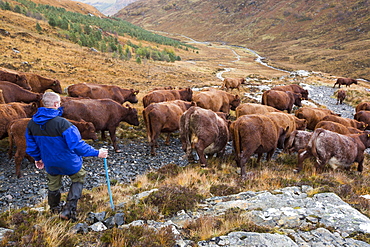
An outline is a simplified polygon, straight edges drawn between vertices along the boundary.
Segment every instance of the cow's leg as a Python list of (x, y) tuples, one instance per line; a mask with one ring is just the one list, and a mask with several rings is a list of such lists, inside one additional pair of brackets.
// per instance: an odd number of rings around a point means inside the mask
[(202, 167), (206, 167), (208, 165), (207, 162), (204, 152), (205, 146), (202, 140), (199, 140), (195, 145), (195, 149), (199, 157), (199, 160), (200, 164)]
[(362, 154), (358, 159), (358, 165), (357, 170), (358, 172), (362, 172), (363, 170), (363, 165), (364, 155)]
[(168, 133), (166, 138), (165, 145), (170, 145), (170, 137), (171, 133)]
[(105, 141), (106, 140), (105, 131), (103, 130), (101, 130), (101, 137), (102, 141)]
[(116, 136), (115, 132), (116, 128), (115, 127), (111, 127), (107, 130), (109, 130), (110, 137), (114, 148), (116, 150), (114, 151), (118, 153), (122, 152), (122, 150), (118, 148), (117, 142), (116, 140)]
[(299, 172), (302, 170), (303, 166), (303, 161), (312, 155), (311, 154), (307, 149), (302, 149), (298, 151), (298, 163), (296, 169), (294, 169), (294, 172), (298, 173)]

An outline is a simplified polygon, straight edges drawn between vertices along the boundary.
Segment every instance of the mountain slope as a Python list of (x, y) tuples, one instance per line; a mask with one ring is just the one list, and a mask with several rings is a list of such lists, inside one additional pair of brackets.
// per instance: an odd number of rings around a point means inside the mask
[(289, 69), (303, 69), (318, 70), (335, 74), (339, 76), (350, 76), (370, 79), (369, 38), (370, 25), (368, 13), (370, 2), (352, 0), (342, 1), (284, 0), (267, 0), (257, 1), (233, 0), (227, 1), (215, 0), (190, 0), (186, 1), (174, 0), (143, 0), (131, 4), (120, 11), (115, 16), (150, 30), (158, 30), (173, 33), (180, 33), (201, 41), (215, 41), (226, 42), (230, 44), (245, 46), (256, 51), (270, 62), (282, 68)]

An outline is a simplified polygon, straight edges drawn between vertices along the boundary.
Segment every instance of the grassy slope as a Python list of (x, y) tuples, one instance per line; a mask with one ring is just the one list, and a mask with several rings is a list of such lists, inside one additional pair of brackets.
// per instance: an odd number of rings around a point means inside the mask
[(272, 63), (282, 68), (292, 69), (303, 68), (316, 71), (323, 71), (341, 76), (370, 79), (369, 75), (370, 69), (368, 33), (370, 30), (368, 17), (369, 6), (368, 2), (352, 0), (346, 1), (316, 1), (308, 0), (282, 1), (278, 0), (250, 1), (233, 0), (229, 1), (206, 1), (194, 0), (190, 1), (168, 0), (147, 0), (133, 3), (115, 15), (147, 29), (179, 33), (204, 41), (224, 41), (230, 44), (242, 45), (257, 51)]

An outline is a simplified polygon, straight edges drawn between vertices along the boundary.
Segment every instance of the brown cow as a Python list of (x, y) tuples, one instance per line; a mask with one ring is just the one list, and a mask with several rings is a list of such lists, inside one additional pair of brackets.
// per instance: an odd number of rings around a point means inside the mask
[(320, 128), (328, 130), (341, 134), (357, 134), (362, 133), (362, 131), (356, 128), (350, 127), (348, 127), (338, 122), (328, 121), (322, 120), (316, 125), (315, 129)]
[(25, 89), (30, 90), (31, 90), (31, 88), (25, 76), (16, 71), (11, 70), (3, 68), (0, 68), (0, 81), (6, 81), (14, 83)]
[(346, 118), (338, 116), (330, 115), (323, 118), (322, 121), (331, 121), (335, 122), (340, 123), (343, 125), (347, 127), (351, 127), (356, 128), (360, 130), (365, 130), (367, 126), (367, 124), (363, 122), (358, 121), (354, 119)]
[(203, 91), (198, 93), (193, 96), (193, 100), (196, 104), (196, 105), (205, 109), (209, 109), (214, 111), (215, 112), (223, 112), (227, 114), (229, 114), (230, 110), (235, 110), (237, 106), (239, 106), (241, 100), (239, 96), (223, 91), (215, 89), (211, 89), (207, 91)]
[(155, 149), (158, 145), (157, 140), (161, 132), (168, 133), (166, 141), (166, 145), (169, 145), (170, 138), (170, 134), (175, 131), (179, 130), (180, 117), (186, 110), (190, 108), (191, 102), (179, 100), (169, 101), (156, 103), (152, 103), (143, 110), (143, 115), (144, 121), (146, 128), (148, 141), (151, 148), (151, 155), (156, 156)]
[(155, 103), (167, 101), (180, 100), (188, 101), (190, 102), (192, 100), (193, 92), (190, 88), (183, 88), (185, 89), (181, 89), (175, 90), (177, 89), (169, 90), (157, 90), (150, 92), (143, 97), (143, 102), (144, 108), (148, 106), (151, 103)]
[(355, 113), (357, 114), (354, 115), (354, 119), (358, 121), (363, 122), (368, 125), (367, 126), (365, 129), (366, 130), (370, 130), (370, 111), (362, 110)]
[(225, 89), (226, 87), (226, 91), (228, 91), (230, 87), (231, 91), (236, 88), (239, 92), (240, 90), (240, 88), (239, 88), (241, 84), (245, 84), (245, 78), (225, 78), (223, 81), (221, 89)]
[(0, 104), (2, 104), (6, 103), (4, 98), (2, 89), (0, 89)]
[(55, 92), (61, 94), (63, 93), (60, 82), (58, 80), (52, 79), (36, 74), (27, 72), (26, 72), (21, 73), (26, 77), (28, 82), (31, 87), (31, 91), (38, 93), (43, 93), (47, 90), (50, 89)]
[(207, 166), (206, 154), (211, 156), (217, 153), (218, 157), (222, 155), (229, 139), (229, 134), (228, 123), (225, 118), (221, 117), (216, 113), (210, 110), (195, 106), (191, 106), (180, 118), (180, 137), (182, 144), (182, 149), (186, 152), (189, 162), (193, 161), (192, 151), (195, 149), (198, 155), (201, 166)]
[(124, 121), (135, 126), (139, 125), (137, 110), (128, 106), (125, 107), (117, 102), (110, 99), (80, 99), (76, 100), (68, 100), (61, 105), (64, 107), (62, 116), (66, 118), (78, 121), (84, 120), (87, 122), (93, 122), (96, 131), (101, 131), (101, 135), (103, 140), (105, 139), (105, 135), (104, 131), (108, 130), (109, 132), (111, 141), (116, 152), (121, 152), (117, 145), (116, 138), (116, 129), (119, 125), (121, 121)]
[(314, 130), (315, 127), (318, 122), (322, 120), (325, 116), (331, 115), (335, 115), (340, 116), (340, 114), (336, 114), (330, 110), (329, 109), (321, 108), (306, 107), (302, 107), (295, 112), (295, 116), (301, 119), (306, 119), (307, 121), (307, 129), (312, 130)]
[(151, 90), (151, 91), (162, 90), (171, 90), (176, 89), (171, 86), (166, 86), (168, 87), (156, 87), (152, 89)]
[(294, 93), (290, 91), (268, 90), (264, 92), (263, 91), (262, 100), (262, 104), (265, 105), (271, 106), (281, 111), (287, 110), (288, 114), (292, 111), (293, 104), (299, 107), (303, 106), (302, 105), (301, 103), (302, 97), (301, 99), (301, 94)]
[(255, 114), (253, 115), (245, 115), (240, 117), (230, 125), (230, 130), (233, 137), (233, 143), (236, 155), (236, 159), (237, 165), (241, 167), (241, 173), (242, 177), (246, 177), (246, 170), (245, 166), (251, 155), (258, 154), (257, 162), (260, 161), (263, 153), (267, 153), (266, 159), (270, 160), (277, 147), (279, 148), (283, 148), (285, 136), (287, 130), (277, 126), (270, 118), (264, 115)]
[(314, 132), (306, 148), (299, 151), (298, 156), (298, 163), (295, 171), (298, 172), (302, 170), (303, 162), (306, 159), (313, 156), (316, 160), (315, 167), (319, 172), (328, 163), (334, 170), (338, 167), (342, 167), (348, 170), (354, 162), (358, 162), (358, 171), (362, 172), (363, 168), (364, 152), (366, 148), (370, 147), (370, 135), (366, 132), (359, 134), (342, 135), (325, 129), (318, 128)]
[[(22, 176), (20, 171), (21, 167), (21, 162), (25, 157), (32, 163), (34, 163), (34, 159), (26, 153), (26, 146), (25, 133), (27, 125), (31, 118), (23, 118), (17, 119), (12, 121), (9, 126), (8, 130), (9, 142), (9, 152), (8, 150), (9, 160), (12, 156), (13, 146), (13, 140), (16, 147), (15, 159), (16, 173), (17, 177), (19, 178)], [(97, 137), (94, 126), (91, 122), (80, 121), (68, 120), (77, 127), (83, 139), (89, 139), (96, 140)]]
[(313, 132), (302, 130), (295, 130), (290, 134), (289, 138), (285, 140), (284, 147), (284, 152), (286, 152), (290, 154), (294, 152), (298, 152), (299, 150), (304, 149), (307, 145), (311, 137)]
[(333, 87), (334, 89), (335, 87), (338, 83), (338, 87), (339, 89), (341, 85), (346, 85), (346, 87), (350, 87), (351, 84), (358, 84), (357, 80), (349, 78), (338, 78), (335, 83)]
[(270, 106), (254, 103), (242, 103), (236, 108), (235, 113), (236, 111), (236, 116), (237, 118), (243, 115), (258, 114), (264, 114), (270, 112), (282, 112), (275, 108)]
[(286, 133), (286, 140), (290, 135), (293, 131), (298, 130), (305, 130), (307, 125), (305, 119), (300, 119), (291, 114), (290, 114), (283, 112), (269, 112), (265, 114), (264, 115), (268, 117), (278, 126), (284, 129), (288, 129)]
[(337, 91), (337, 104), (336, 102), (337, 106), (339, 102), (341, 105), (346, 97), (346, 91), (341, 89)]
[(358, 104), (355, 109), (356, 113), (362, 110), (370, 111), (370, 102), (362, 102)]
[(111, 99), (121, 104), (127, 101), (131, 103), (137, 103), (138, 101), (136, 96), (139, 92), (139, 90), (130, 89), (126, 89), (113, 85), (105, 85), (86, 83), (80, 83), (78, 84), (70, 85), (67, 90), (70, 97), (87, 97), (93, 99)]
[(3, 97), (6, 103), (13, 102), (25, 102), (23, 103), (37, 102), (39, 103), (43, 95), (39, 93), (35, 93), (25, 89), (13, 83), (6, 81), (0, 81), (0, 89), (1, 89), (3, 93)]
[(37, 109), (38, 108), (36, 103), (30, 103), (10, 102), (12, 103), (4, 104), (0, 104), (0, 139), (7, 137), (8, 133), (7, 131), (8, 127), (11, 122), (12, 121), (16, 119), (23, 118), (31, 117), (32, 115), (36, 113)]
[(308, 90), (303, 89), (302, 87), (296, 84), (292, 84), (288, 85), (284, 85), (276, 86), (270, 89), (273, 90), (285, 91), (290, 91), (299, 94), (301, 94), (302, 98), (303, 99), (308, 100)]

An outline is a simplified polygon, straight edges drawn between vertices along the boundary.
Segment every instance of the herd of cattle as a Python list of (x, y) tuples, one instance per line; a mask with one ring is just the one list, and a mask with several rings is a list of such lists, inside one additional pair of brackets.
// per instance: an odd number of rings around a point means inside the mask
[[(267, 154), (266, 159), (270, 160), (277, 147), (289, 153), (298, 152), (298, 163), (296, 171), (300, 171), (304, 160), (313, 155), (316, 159), (315, 169), (320, 169), (329, 163), (333, 168), (342, 167), (348, 169), (354, 162), (358, 162), (358, 172), (363, 170), (364, 150), (370, 146), (370, 134), (365, 130), (370, 129), (370, 102), (360, 103), (356, 108), (354, 119), (344, 118), (325, 108), (302, 107), (301, 101), (308, 98), (308, 91), (295, 84), (274, 87), (264, 92), (261, 103), (241, 103), (240, 96), (227, 92), (238, 87), (245, 82), (245, 78), (229, 78), (224, 80), (221, 90), (212, 88), (195, 93), (189, 88), (155, 88), (143, 97), (143, 117), (146, 128), (151, 155), (156, 155), (155, 148), (159, 146), (157, 140), (162, 132), (168, 134), (166, 142), (168, 145), (171, 133), (179, 130), (182, 147), (189, 161), (194, 161), (193, 150), (197, 153), (201, 166), (207, 166), (207, 156), (222, 156), (228, 142), (232, 141), (237, 165), (241, 168), (241, 175), (246, 176), (246, 164), (253, 154), (258, 154), (257, 163), (261, 160), (263, 153)], [(138, 102), (137, 96), (138, 90), (121, 88), (117, 86), (80, 83), (67, 87), (68, 96), (61, 96), (64, 117), (70, 120), (80, 131), (83, 139), (97, 139), (96, 131), (101, 131), (101, 138), (105, 139), (105, 131), (109, 131), (111, 141), (116, 152), (121, 152), (117, 144), (115, 130), (122, 121), (135, 126), (139, 125), (137, 110), (122, 103), (129, 102), (134, 104)], [(0, 138), (9, 137), (9, 156), (11, 157), (13, 144), (17, 147), (15, 155), (16, 175), (21, 177), (20, 166), (24, 156), (33, 161), (25, 152), (26, 145), (24, 135), (28, 121), (37, 110), (41, 103), (42, 95), (48, 88), (62, 95), (62, 89), (59, 81), (32, 74), (0, 68)], [(341, 79), (337, 80), (336, 84), (348, 86), (355, 82)], [(235, 111), (236, 121), (229, 120), (230, 110)], [(301, 108), (291, 114), (293, 104)]]

